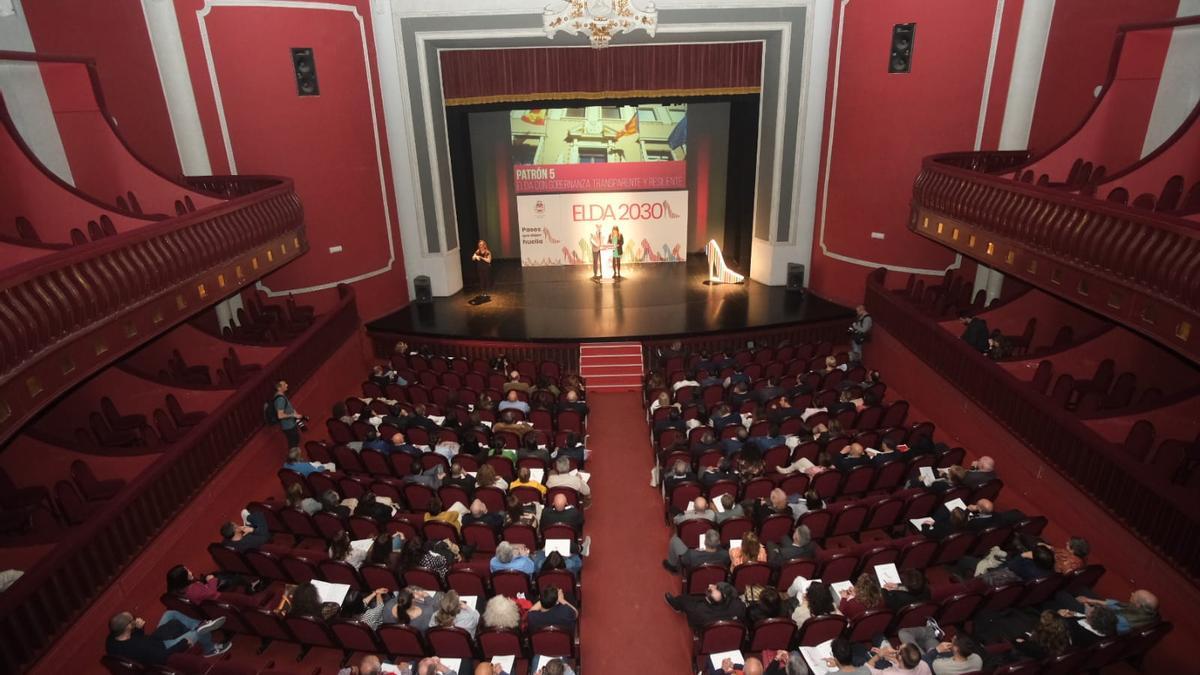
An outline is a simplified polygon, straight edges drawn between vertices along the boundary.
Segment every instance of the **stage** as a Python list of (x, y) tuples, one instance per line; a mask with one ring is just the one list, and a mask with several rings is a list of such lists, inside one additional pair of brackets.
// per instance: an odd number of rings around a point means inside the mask
[(506, 260), (494, 262), (491, 301), (480, 305), (468, 304), (478, 293), (472, 269), (464, 269), (469, 284), (460, 293), (425, 304), (413, 302), (401, 310), (366, 324), (369, 332), (392, 334), (435, 336), (464, 339), (527, 341), (596, 341), (687, 336), (835, 320), (853, 321), (853, 310), (807, 293), (788, 292), (784, 287), (767, 286), (751, 280), (735, 285), (707, 285), (707, 264), (702, 254), (682, 263), (625, 264), (621, 280), (593, 281), (590, 266), (521, 267), (518, 260)]

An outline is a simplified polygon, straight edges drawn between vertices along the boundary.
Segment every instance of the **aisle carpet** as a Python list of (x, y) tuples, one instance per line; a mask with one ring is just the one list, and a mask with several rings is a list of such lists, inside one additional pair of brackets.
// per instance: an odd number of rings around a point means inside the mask
[(663, 520), (663, 507), (659, 490), (649, 486), (649, 473), (653, 462), (649, 442), (649, 432), (639, 393), (609, 393), (589, 395), (588, 445), (593, 450), (589, 465), (594, 506), (586, 512), (585, 531), (592, 538), (591, 555), (586, 561), (583, 576), (582, 645), (584, 669), (590, 674), (622, 673), (631, 669), (647, 673), (680, 674), (690, 672), (691, 637), (684, 617), (673, 612), (663, 600), (664, 591), (679, 592), (679, 580), (661, 567), (671, 531)]

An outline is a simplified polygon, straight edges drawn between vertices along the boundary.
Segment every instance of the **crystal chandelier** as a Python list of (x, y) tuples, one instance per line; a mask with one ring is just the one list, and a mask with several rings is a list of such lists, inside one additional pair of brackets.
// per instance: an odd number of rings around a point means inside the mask
[(593, 47), (600, 48), (606, 47), (613, 36), (620, 33), (629, 33), (639, 29), (645, 30), (649, 36), (654, 36), (657, 25), (657, 11), (653, 2), (647, 1), (644, 10), (635, 6), (633, 0), (562, 0), (546, 7), (543, 16), (544, 31), (551, 40), (560, 31), (573, 35), (588, 34)]

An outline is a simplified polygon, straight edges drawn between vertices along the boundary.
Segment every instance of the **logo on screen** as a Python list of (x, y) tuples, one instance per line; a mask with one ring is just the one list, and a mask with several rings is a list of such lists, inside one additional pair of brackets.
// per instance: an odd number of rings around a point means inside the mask
[(672, 210), (670, 204), (668, 200), (664, 200), (662, 203), (664, 207), (667, 217), (673, 219), (678, 219), (680, 216)]
[(534, 211), (536, 216), (543, 216), (545, 212), (545, 205), (542, 200), (538, 200), (535, 204)]

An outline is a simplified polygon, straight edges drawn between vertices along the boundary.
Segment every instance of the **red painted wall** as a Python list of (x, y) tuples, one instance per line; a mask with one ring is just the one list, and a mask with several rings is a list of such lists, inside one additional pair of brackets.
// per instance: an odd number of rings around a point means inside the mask
[(1061, 140), (1078, 126), (1094, 102), (1094, 89), (1104, 82), (1108, 72), (1116, 30), (1122, 24), (1164, 20), (1175, 18), (1180, 0), (1056, 0), (1029, 139), (1029, 148), (1042, 151)]
[(179, 174), (181, 167), (141, 5), (137, 2), (81, 2), (77, 0), (37, 0), (22, 3), (36, 50), (40, 53), (91, 57), (96, 61), (106, 103), (122, 134), (136, 152), (151, 164), (170, 174)]
[[(310, 253), (264, 281), (273, 292), (335, 283), (390, 266), (390, 270), (355, 284), (363, 318), (377, 317), (405, 305), (408, 300), (373, 49), (370, 6), (367, 0), (342, 4), (356, 8), (357, 13), (314, 8), (213, 6), (201, 17), (202, 0), (176, 0), (176, 8), (214, 173), (229, 170), (214, 88), (200, 32), (201, 19), (207, 32), (230, 144), (238, 173), (270, 173), (292, 176), (305, 207)], [(313, 47), (321, 95), (297, 97), (290, 52), (291, 47)], [(299, 301), (321, 307), (337, 298), (333, 289), (300, 295)], [(329, 253), (332, 246), (342, 246), (341, 253)]]
[[(833, 128), (832, 155), (822, 158), (822, 186), (828, 173), (828, 194), (818, 196), (817, 224), (810, 286), (820, 295), (851, 305), (861, 301), (868, 267), (839, 261), (825, 255), (820, 244), (820, 228), (824, 219), (824, 246), (833, 253), (881, 264), (924, 269), (942, 269), (953, 263), (954, 255), (945, 248), (909, 233), (906, 227), (912, 184), (924, 156), (938, 152), (969, 149), (974, 146), (996, 12), (996, 2), (963, 3), (952, 0), (866, 0), (844, 4), (844, 27), (835, 13), (831, 49), (823, 155)], [(993, 118), (1003, 113), (1019, 9), (1004, 8), (988, 113)], [(911, 74), (889, 74), (886, 69), (892, 25), (909, 22), (917, 22)], [(998, 121), (985, 126), (985, 139), (998, 137)], [(840, 30), (841, 36), (841, 74), (835, 75)], [(885, 240), (871, 239), (871, 232), (883, 232)], [(822, 214), (822, 199), (827, 198), (827, 207)], [(973, 265), (963, 271), (973, 277)], [(831, 105), (836, 90), (836, 113)]]

